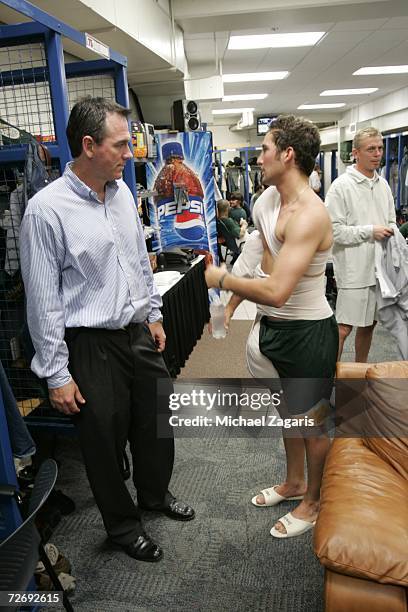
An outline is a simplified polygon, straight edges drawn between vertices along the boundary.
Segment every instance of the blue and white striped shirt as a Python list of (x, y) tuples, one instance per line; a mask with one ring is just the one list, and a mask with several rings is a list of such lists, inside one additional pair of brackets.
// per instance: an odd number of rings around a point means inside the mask
[(21, 269), (27, 297), (28, 324), (36, 352), (31, 364), (32, 371), (41, 378), (47, 378), (49, 388), (60, 387), (71, 380), (68, 368), (68, 350), (64, 340), (65, 328), (80, 327), (118, 329), (132, 322), (157, 321), (161, 316), (160, 309), (162, 301), (154, 283), (142, 228), (133, 196), (123, 180), (109, 182), (106, 186), (105, 201), (101, 203), (96, 193), (79, 179), (71, 168), (72, 161), (66, 167), (63, 175), (39, 192), (29, 201), (20, 230), (20, 247)]

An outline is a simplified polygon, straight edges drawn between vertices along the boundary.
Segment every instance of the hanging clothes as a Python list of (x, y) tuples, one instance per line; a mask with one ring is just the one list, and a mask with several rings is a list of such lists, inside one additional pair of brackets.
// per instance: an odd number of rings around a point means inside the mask
[(262, 174), (261, 167), (257, 164), (252, 164), (250, 167), (249, 173), (252, 183), (252, 193), (253, 193), (257, 192), (262, 183), (261, 182), (261, 178)]
[(393, 160), (390, 167), (389, 183), (394, 199), (394, 201), (396, 201), (398, 192), (398, 185), (399, 173), (398, 164), (396, 160)]
[(225, 198), (227, 190), (226, 175), (225, 167), (223, 166), (221, 166), (221, 184), (220, 188), (224, 198)]
[(19, 458), (26, 458), (32, 456), (36, 451), (35, 444), (19, 411), (17, 404), (2, 364), (0, 360), (0, 386), (2, 394), (8, 428), (11, 447), (13, 456)]
[(24, 185), (21, 184), (10, 194), (9, 209), (5, 211), (3, 216), (0, 220), (0, 227), (6, 231), (6, 254), (4, 266), (5, 271), (9, 276), (13, 276), (20, 269), (19, 248), (19, 235), (21, 222), (24, 211)]
[(401, 207), (407, 206), (408, 202), (408, 191), (406, 182), (407, 178), (408, 164), (408, 148), (404, 146), (404, 155), (401, 162), (399, 169), (399, 175), (400, 197), (400, 203)]

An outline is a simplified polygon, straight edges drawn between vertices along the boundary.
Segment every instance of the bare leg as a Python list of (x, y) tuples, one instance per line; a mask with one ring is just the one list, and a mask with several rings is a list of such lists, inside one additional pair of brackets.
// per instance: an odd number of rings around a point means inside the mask
[[(297, 438), (291, 437), (283, 437), (284, 441), (287, 464), (287, 474), (285, 482), (275, 487), (276, 492), (285, 497), (290, 497), (304, 494), (306, 490), (304, 471), (305, 447), (305, 443), (302, 437)], [(265, 504), (264, 496), (261, 493), (256, 500), (258, 504)]]
[[(329, 438), (324, 436), (313, 438), (305, 438), (304, 442), (306, 450), (308, 481), (308, 486), (304, 498), (292, 513), (294, 517), (300, 519), (312, 522), (316, 520), (319, 510), (321, 483), (326, 456), (330, 446), (330, 442)], [(287, 531), (280, 521), (275, 524), (275, 528), (283, 533)]]
[(368, 359), (368, 356), (371, 345), (373, 333), (376, 324), (376, 320), (371, 326), (362, 327), (358, 327), (357, 330), (355, 340), (355, 361), (357, 362), (366, 363)]
[(339, 347), (337, 360), (340, 361), (343, 350), (344, 343), (346, 339), (353, 329), (351, 325), (339, 323), (338, 325), (339, 331)]

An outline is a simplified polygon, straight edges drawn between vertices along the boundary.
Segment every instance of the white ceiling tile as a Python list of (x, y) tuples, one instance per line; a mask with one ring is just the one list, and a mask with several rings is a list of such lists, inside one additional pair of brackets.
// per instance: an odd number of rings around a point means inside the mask
[[(407, 40), (382, 55), (381, 62), (377, 65), (397, 65), (399, 64), (408, 63), (408, 31), (407, 34)], [(405, 58), (405, 61), (402, 61), (402, 58)]]
[(336, 30), (350, 31), (357, 30), (375, 30), (379, 29), (385, 25), (389, 21), (388, 18), (381, 18), (377, 19), (370, 19), (347, 21), (339, 22), (335, 25), (333, 29)]
[(291, 70), (311, 51), (310, 47), (295, 48), (288, 48), (268, 49), (260, 65), (260, 69), (265, 70), (267, 65), (269, 70)]
[(352, 45), (357, 44), (368, 36), (372, 35), (370, 31), (364, 30), (353, 30), (349, 31), (341, 30), (336, 30), (334, 29), (326, 34), (326, 35), (317, 46), (316, 48), (319, 49), (327, 47), (328, 45), (340, 43), (344, 45)]
[(407, 29), (408, 31), (408, 17), (404, 16), (400, 16), (396, 17), (393, 17), (387, 21), (385, 25), (383, 25), (382, 29)]

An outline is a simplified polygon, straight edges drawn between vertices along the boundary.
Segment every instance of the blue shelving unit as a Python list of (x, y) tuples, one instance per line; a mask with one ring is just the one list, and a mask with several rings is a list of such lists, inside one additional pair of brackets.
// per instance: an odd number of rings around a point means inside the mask
[[(18, 85), (45, 80), (49, 83), (56, 142), (48, 145), (51, 156), (59, 161), (61, 172), (71, 157), (65, 131), (69, 113), (67, 79), (82, 76), (110, 74), (114, 79), (116, 101), (124, 106), (129, 107), (128, 85), (126, 72), (127, 58), (109, 48), (109, 59), (78, 62), (64, 65), (63, 46), (63, 36), (87, 48), (87, 39), (85, 34), (58, 20), (25, 0), (0, 0), (1, 3), (34, 20), (28, 23), (0, 26), (0, 47), (4, 47), (39, 42), (44, 44), (47, 65), (44, 71), (38, 67), (1, 72), (3, 87), (7, 82)], [(25, 160), (25, 146), (7, 147), (0, 150), (0, 164)], [(129, 161), (125, 167), (124, 178), (136, 198), (136, 182), (133, 162)]]
[[(11, 491), (18, 489), (17, 481), (9, 438), (8, 428), (1, 389), (0, 390), (0, 485), (7, 488)], [(15, 498), (12, 494), (0, 495), (0, 541), (6, 538), (22, 521)]]

